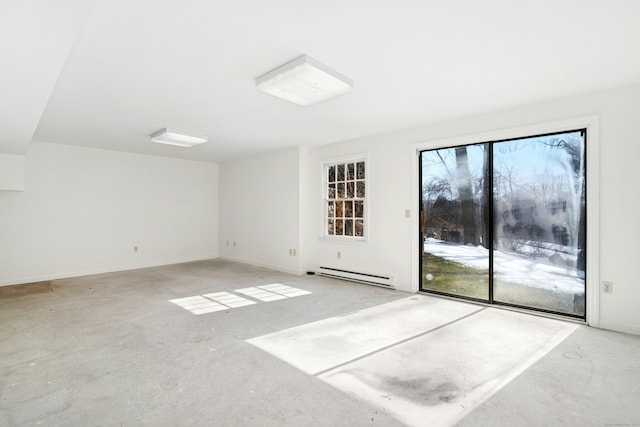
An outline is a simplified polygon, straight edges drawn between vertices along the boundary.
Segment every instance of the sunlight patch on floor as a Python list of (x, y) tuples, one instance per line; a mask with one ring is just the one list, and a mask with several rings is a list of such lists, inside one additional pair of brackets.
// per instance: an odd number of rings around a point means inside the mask
[(231, 293), (227, 292), (215, 292), (217, 293), (204, 294), (203, 296), (212, 300), (216, 302), (227, 306), (228, 307), (233, 308), (256, 304), (256, 302), (247, 299)]
[(235, 292), (243, 294), (255, 299), (265, 302), (273, 301), (282, 299), (311, 294), (311, 292), (296, 288), (280, 284), (272, 284), (267, 285), (238, 289), (233, 292)]
[(417, 295), (411, 297), (344, 315), (307, 324), (297, 327), (251, 339), (250, 343), (282, 359), (308, 373), (314, 375), (384, 348), (414, 337), (427, 331), (483, 309), (477, 305), (453, 302), (445, 299), (431, 298)]
[(189, 297), (170, 300), (173, 303), (189, 311), (194, 314), (198, 315), (228, 309), (228, 307), (224, 305), (215, 302), (202, 296), (193, 296)]
[(196, 315), (209, 313), (256, 304), (257, 300), (263, 302), (268, 302), (310, 294), (312, 292), (296, 288), (276, 283), (276, 284), (265, 285), (234, 290), (233, 292), (242, 294), (248, 298), (225, 291), (168, 300), (171, 302)]
[(444, 426), (453, 424), (546, 354), (579, 327), (572, 323), (493, 308), (484, 308), (471, 304), (424, 296), (413, 296), (408, 298), (339, 317), (324, 320), (248, 340), (252, 344), (347, 393), (384, 410), (408, 425)]
[(258, 286), (258, 288), (269, 291), (288, 297), (293, 297), (311, 294), (311, 292), (304, 290), (284, 285), (280, 284), (271, 284), (269, 285)]
[(244, 294), (252, 298), (265, 302), (273, 301), (282, 299), (286, 299), (288, 297), (281, 295), (277, 294), (255, 287), (248, 287), (250, 288), (237, 289), (236, 292)]

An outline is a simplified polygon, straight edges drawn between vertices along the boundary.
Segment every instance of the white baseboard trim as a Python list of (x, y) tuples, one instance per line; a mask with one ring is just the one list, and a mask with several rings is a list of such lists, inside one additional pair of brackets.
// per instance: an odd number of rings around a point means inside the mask
[(612, 331), (619, 332), (636, 335), (640, 335), (640, 325), (628, 324), (629, 323), (610, 322), (601, 320), (598, 329), (604, 329)]
[(257, 262), (240, 258), (224, 255), (220, 255), (219, 258), (224, 260), (246, 264), (258, 267), (261, 267), (281, 272), (300, 276), (301, 275), (305, 274), (305, 272), (288, 269), (268, 264), (264, 263)]
[(62, 279), (77, 277), (100, 274), (111, 273), (126, 271), (177, 264), (214, 259), (219, 258), (218, 253), (214, 253), (206, 256), (173, 259), (160, 261), (153, 261), (146, 263), (135, 264), (126, 266), (108, 267), (93, 269), (81, 270), (70, 272), (29, 276), (0, 281), (0, 287), (25, 284)]

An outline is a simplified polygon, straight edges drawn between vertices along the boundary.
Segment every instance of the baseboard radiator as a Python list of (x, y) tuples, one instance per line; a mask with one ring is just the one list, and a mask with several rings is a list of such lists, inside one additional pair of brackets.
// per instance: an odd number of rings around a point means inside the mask
[(387, 288), (394, 289), (392, 277), (388, 276), (357, 272), (321, 266), (318, 270), (317, 274), (328, 277), (372, 285), (379, 286)]

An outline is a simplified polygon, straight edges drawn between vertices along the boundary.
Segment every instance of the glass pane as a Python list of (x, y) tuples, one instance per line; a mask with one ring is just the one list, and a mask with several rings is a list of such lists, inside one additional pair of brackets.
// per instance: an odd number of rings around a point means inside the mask
[(358, 163), (357, 164), (357, 172), (356, 177), (357, 175), (357, 179), (365, 179), (365, 164), (364, 162), (360, 162)]
[(424, 238), (421, 285), (422, 289), (485, 300), (489, 299), (489, 246), (487, 219), (488, 203), (484, 177), (488, 168), (487, 146), (483, 144), (427, 151), (422, 153), (422, 213), (421, 228)]
[(345, 165), (343, 164), (339, 164), (341, 165), (337, 165), (337, 181), (344, 181), (345, 179)]
[(363, 237), (364, 235), (364, 224), (363, 220), (355, 220), (355, 236), (359, 237)]
[(336, 204), (336, 217), (341, 218), (339, 217), (344, 217), (344, 202), (342, 201), (337, 201)]
[(347, 182), (346, 185), (346, 198), (353, 198), (355, 197), (354, 182)]
[(353, 163), (349, 163), (347, 166), (347, 180), (354, 180), (355, 178), (355, 164)]
[(494, 143), (494, 237), (495, 241), (494, 262), (494, 301), (583, 316), (585, 311), (585, 192), (584, 139), (580, 131)]
[(353, 236), (353, 220), (345, 220), (345, 235), (349, 236)]
[(345, 198), (345, 184), (343, 183), (338, 183), (337, 186), (337, 198)]
[(335, 215), (335, 202), (331, 201), (329, 202), (328, 203), (328, 207), (327, 214), (328, 218), (333, 218)]
[(336, 219), (336, 228), (335, 235), (339, 235), (339, 236), (343, 235), (343, 221), (342, 219), (338, 219), (337, 221)]
[(353, 217), (353, 203), (355, 202), (351, 201), (346, 201), (345, 204), (345, 217)]
[(334, 235), (335, 233), (335, 222), (333, 219), (329, 219), (328, 222), (328, 229), (327, 231), (328, 235)]
[(328, 171), (328, 182), (335, 182), (335, 166), (329, 166)]
[(356, 197), (359, 198), (364, 198), (365, 196), (365, 182), (363, 181), (360, 181), (356, 182)]
[(330, 184), (328, 187), (328, 198), (331, 199), (335, 199), (336, 197), (336, 184)]
[(357, 218), (363, 218), (364, 216), (364, 202), (362, 201), (355, 201), (355, 215), (353, 215)]

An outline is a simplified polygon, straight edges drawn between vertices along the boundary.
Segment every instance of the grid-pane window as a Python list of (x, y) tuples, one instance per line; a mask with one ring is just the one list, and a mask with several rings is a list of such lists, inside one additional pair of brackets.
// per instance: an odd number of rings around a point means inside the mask
[(366, 167), (364, 159), (354, 161), (349, 161), (326, 164), (324, 168), (325, 196), (324, 210), (325, 214), (325, 235), (329, 236), (350, 237), (361, 240), (365, 235), (365, 206), (366, 184)]

